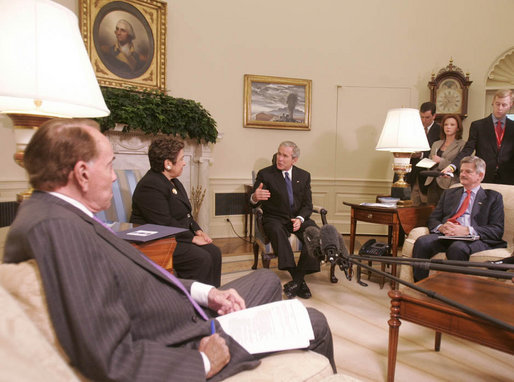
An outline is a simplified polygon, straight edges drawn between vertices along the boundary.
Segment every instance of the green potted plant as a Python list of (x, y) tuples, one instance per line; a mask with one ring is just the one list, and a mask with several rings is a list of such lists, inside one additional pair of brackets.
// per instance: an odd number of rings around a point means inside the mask
[(200, 103), (193, 100), (172, 97), (160, 91), (139, 91), (133, 88), (123, 88), (101, 87), (104, 98), (111, 114), (107, 117), (97, 119), (103, 132), (114, 128), (116, 124), (124, 124), (123, 131), (139, 130), (146, 134), (166, 134), (177, 135), (184, 139), (195, 139), (200, 143), (201, 141), (215, 143), (218, 133), (216, 127), (216, 122)]

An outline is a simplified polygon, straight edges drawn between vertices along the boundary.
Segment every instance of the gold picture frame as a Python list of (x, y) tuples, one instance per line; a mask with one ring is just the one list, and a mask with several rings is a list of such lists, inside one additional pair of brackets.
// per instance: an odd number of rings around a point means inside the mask
[(255, 128), (310, 130), (311, 108), (311, 92), (312, 80), (268, 76), (252, 75), (246, 74), (244, 77), (244, 127)]
[(147, 89), (166, 90), (165, 79), (166, 59), (165, 61), (167, 3), (160, 0), (79, 0), (80, 29), (97, 78), (100, 85), (112, 87), (135, 87), (141, 89)]

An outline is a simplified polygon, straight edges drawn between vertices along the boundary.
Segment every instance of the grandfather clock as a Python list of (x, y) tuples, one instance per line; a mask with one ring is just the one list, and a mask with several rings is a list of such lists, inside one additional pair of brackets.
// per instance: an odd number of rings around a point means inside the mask
[(462, 70), (453, 64), (453, 59), (450, 59), (449, 65), (439, 71), (437, 76), (433, 73), (428, 85), (430, 89), (430, 99), (436, 106), (436, 121), (440, 122), (444, 115), (449, 114), (458, 114), (463, 121), (467, 117), (468, 103), (468, 89), (472, 82), (469, 79), (469, 73), (464, 74)]

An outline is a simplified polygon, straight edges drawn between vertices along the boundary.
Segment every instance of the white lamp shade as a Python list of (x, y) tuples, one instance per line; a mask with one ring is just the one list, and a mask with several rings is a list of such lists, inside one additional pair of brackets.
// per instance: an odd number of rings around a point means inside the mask
[(411, 152), (426, 151), (430, 149), (426, 135), (421, 120), (418, 110), (410, 108), (393, 109), (388, 111), (382, 132), (376, 147), (376, 150), (395, 152)]
[(65, 117), (99, 117), (109, 115), (109, 111), (105, 103), (79, 31), (77, 18), (72, 11), (50, 0), (0, 0), (0, 93), (0, 112)]

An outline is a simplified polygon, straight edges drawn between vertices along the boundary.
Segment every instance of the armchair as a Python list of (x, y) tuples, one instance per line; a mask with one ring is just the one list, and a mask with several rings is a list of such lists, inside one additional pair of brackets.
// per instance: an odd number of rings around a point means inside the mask
[[(269, 239), (266, 235), (263, 228), (263, 212), (260, 207), (256, 207), (253, 211), (255, 218), (255, 232), (253, 245), (254, 261), (252, 269), (257, 269), (259, 256), (260, 252), (262, 263), (264, 268), (269, 268), (270, 260), (276, 257), (271, 246)], [(294, 253), (302, 250), (302, 242), (294, 235), (290, 235), (289, 240)], [(313, 212), (321, 215), (322, 226), (327, 224), (327, 211), (324, 207), (318, 206), (313, 206)], [(331, 280), (334, 280), (334, 266), (331, 269)], [(331, 282), (337, 282), (337, 278), (336, 280)]]
[[(471, 255), (469, 261), (477, 262), (494, 261), (499, 260), (511, 256), (514, 250), (514, 186), (510, 185), (494, 184), (484, 183), (480, 185), (485, 189), (492, 189), (502, 194), (503, 198), (505, 218), (503, 240), (507, 241), (507, 248), (497, 248), (478, 252)], [(409, 234), (402, 249), (402, 257), (411, 258), (414, 244), (418, 237), (428, 234), (429, 232), (427, 227), (415, 227)], [(408, 265), (401, 265), (400, 270), (400, 278), (409, 282), (413, 282), (412, 267)], [(442, 252), (435, 255), (432, 259), (446, 259), (445, 253)]]

